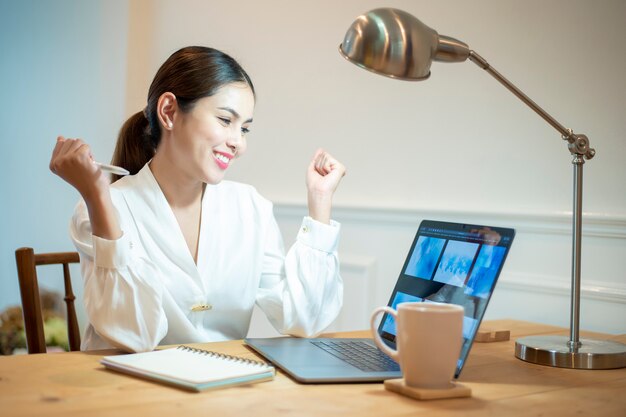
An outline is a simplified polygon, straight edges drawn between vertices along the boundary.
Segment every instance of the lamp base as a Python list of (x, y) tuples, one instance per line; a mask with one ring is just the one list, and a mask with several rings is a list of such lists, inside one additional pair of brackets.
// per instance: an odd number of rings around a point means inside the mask
[(524, 361), (542, 365), (557, 367), (577, 369), (610, 369), (626, 367), (626, 345), (618, 342), (604, 340), (580, 339), (580, 348), (569, 348), (569, 337), (563, 336), (549, 335), (551, 336), (533, 336), (517, 339), (515, 346), (515, 356)]

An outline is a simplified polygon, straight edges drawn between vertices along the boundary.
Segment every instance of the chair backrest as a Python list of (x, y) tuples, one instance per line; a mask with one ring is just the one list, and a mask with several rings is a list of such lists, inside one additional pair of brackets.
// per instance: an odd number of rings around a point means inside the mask
[(42, 313), (36, 267), (42, 265), (59, 264), (63, 266), (63, 271), (65, 290), (65, 300), (67, 309), (68, 336), (70, 351), (80, 351), (80, 336), (74, 303), (75, 297), (72, 290), (69, 263), (79, 263), (79, 256), (77, 252), (47, 253), (35, 254), (32, 248), (18, 248), (15, 252), (21, 297), (28, 353), (46, 353), (46, 347)]

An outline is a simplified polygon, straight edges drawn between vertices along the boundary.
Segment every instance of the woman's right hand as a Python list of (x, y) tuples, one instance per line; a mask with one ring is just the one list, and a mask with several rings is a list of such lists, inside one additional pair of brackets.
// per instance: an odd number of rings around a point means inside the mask
[(94, 162), (89, 146), (80, 139), (69, 139), (59, 136), (50, 161), (50, 170), (77, 189), (85, 201), (89, 214), (93, 235), (110, 240), (118, 239), (122, 234), (111, 199), (109, 179)]
[(109, 180), (99, 167), (94, 162), (89, 145), (84, 142), (80, 139), (71, 139), (59, 136), (51, 158), (49, 167), (52, 172), (60, 177), (78, 190), (78, 191), (86, 201), (101, 196), (109, 191)]

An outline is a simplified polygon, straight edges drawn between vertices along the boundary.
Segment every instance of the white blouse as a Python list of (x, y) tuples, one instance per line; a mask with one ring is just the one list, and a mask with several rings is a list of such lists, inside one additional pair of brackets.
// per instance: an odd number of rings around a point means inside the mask
[(241, 339), (247, 335), (254, 303), (263, 310), (275, 328), (281, 333), (307, 337), (316, 335), (332, 323), (341, 309), (343, 294), (337, 251), (340, 225), (333, 221), (328, 226), (305, 216), (295, 243), (285, 257), (282, 238), (269, 201), (260, 196), (252, 186), (229, 181), (205, 186), (196, 265), (173, 213), (147, 163), (139, 173), (119, 180), (112, 185), (111, 194), (123, 234), (118, 240), (106, 240), (93, 235), (85, 203), (81, 200), (77, 206), (70, 227), (71, 237), (80, 255), (82, 276), (84, 280), (84, 302), (89, 322), (80, 349), (85, 350), (115, 347), (136, 352), (153, 350), (157, 345)]

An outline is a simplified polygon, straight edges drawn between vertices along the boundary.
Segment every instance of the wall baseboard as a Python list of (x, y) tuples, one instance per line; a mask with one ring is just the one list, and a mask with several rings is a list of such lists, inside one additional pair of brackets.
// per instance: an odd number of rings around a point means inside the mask
[[(543, 275), (529, 275), (512, 272), (500, 277), (497, 286), (504, 289), (517, 290), (531, 293), (536, 292), (544, 294), (549, 294), (566, 297), (570, 297), (571, 291), (571, 282), (566, 282), (558, 277)], [(610, 283), (594, 280), (587, 280), (583, 277), (581, 280), (581, 299), (585, 299), (596, 300), (606, 302), (618, 303), (626, 305), (626, 284)]]
[[(534, 293), (548, 294), (566, 297), (570, 297), (571, 291), (571, 281), (565, 281), (560, 277), (556, 276), (523, 274), (518, 272), (510, 272), (500, 276), (497, 284), (498, 288)], [(583, 276), (581, 286), (581, 299), (591, 299), (606, 302), (620, 303), (626, 305), (626, 284), (618, 284), (595, 280), (586, 280)], [(371, 273), (376, 262), (376, 258), (344, 254), (341, 258), (341, 265), (342, 273), (348, 273), (357, 275)]]
[[(416, 227), (416, 219), (422, 219), (431, 217), (443, 220), (452, 219), (463, 219), (466, 223), (487, 224), (497, 226), (503, 224), (514, 224), (518, 232), (523, 232), (547, 234), (572, 235), (572, 212), (537, 212), (456, 210), (432, 208), (400, 208), (335, 206), (333, 210), (333, 217), (342, 222), (375, 223), (382, 225), (402, 225), (410, 227)], [(593, 237), (626, 239), (626, 215), (584, 212), (583, 217), (583, 235)], [(300, 218), (307, 213), (307, 206), (300, 203), (274, 203), (276, 217), (295, 218)]]

